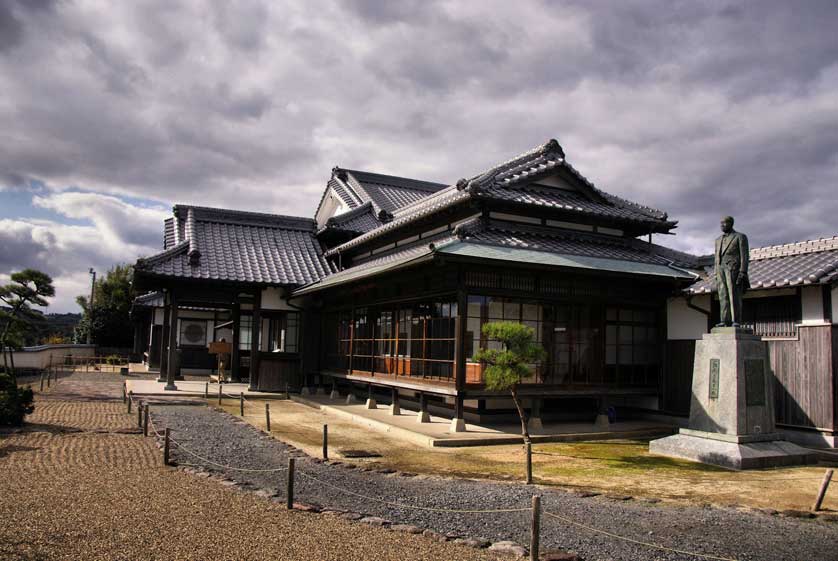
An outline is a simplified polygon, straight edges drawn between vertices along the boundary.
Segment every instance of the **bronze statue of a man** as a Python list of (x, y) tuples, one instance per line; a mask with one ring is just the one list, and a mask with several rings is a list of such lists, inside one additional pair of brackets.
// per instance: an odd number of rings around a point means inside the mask
[(721, 219), (721, 229), (723, 234), (715, 240), (715, 274), (721, 313), (721, 321), (717, 326), (739, 326), (742, 319), (742, 300), (744, 292), (750, 286), (748, 278), (749, 248), (747, 236), (733, 229), (734, 217), (728, 216)]

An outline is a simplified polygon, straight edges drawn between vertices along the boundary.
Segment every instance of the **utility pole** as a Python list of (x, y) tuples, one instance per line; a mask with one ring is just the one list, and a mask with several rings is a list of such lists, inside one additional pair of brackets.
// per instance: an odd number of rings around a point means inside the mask
[(89, 270), (92, 279), (91, 282), (91, 287), (90, 298), (88, 302), (88, 321), (87, 344), (91, 344), (91, 336), (93, 325), (93, 305), (95, 285), (96, 277), (96, 273), (92, 266)]

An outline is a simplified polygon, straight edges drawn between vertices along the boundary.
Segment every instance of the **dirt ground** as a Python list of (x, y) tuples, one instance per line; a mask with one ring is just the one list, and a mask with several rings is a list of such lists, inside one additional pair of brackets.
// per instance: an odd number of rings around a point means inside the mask
[(490, 552), (354, 523), (336, 517), (285, 510), (284, 505), (161, 465), (161, 453), (152, 439), (136, 434), (134, 414), (128, 415), (118, 396), (120, 379), (111, 382), (76, 380), (74, 376), (36, 397), (36, 409), (23, 431), (0, 431), (0, 560), (152, 560), (238, 560), (261, 559), (298, 560), (367, 560), (438, 559), (485, 560), (498, 559)]
[[(827, 465), (736, 472), (696, 463), (649, 455), (646, 440), (615, 440), (607, 441), (538, 444), (534, 446), (533, 470), (536, 483), (603, 492), (700, 504), (737, 505), (760, 508), (808, 510), (811, 506)], [(312, 456), (320, 457), (322, 448), (322, 424), (329, 424), (330, 458), (341, 459), (341, 450), (362, 449), (377, 452), (382, 457), (346, 460), (358, 464), (370, 464), (408, 472), (499, 480), (521, 480), (524, 476), (525, 453), (522, 446), (514, 445), (455, 448), (430, 448), (407, 442), (382, 432), (360, 427), (340, 417), (290, 401), (271, 401), (271, 430), (277, 437), (304, 450)], [(265, 430), (264, 402), (251, 400), (245, 410), (245, 420)], [(838, 511), (838, 484), (833, 484), (824, 503), (824, 511)], [(238, 400), (225, 400), (223, 410), (236, 415), (240, 412)]]

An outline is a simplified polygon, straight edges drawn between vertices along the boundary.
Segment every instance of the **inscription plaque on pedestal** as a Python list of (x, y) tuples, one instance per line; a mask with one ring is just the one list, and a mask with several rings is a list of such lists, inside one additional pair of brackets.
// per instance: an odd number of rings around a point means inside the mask
[(745, 372), (746, 392), (746, 406), (758, 406), (765, 405), (765, 387), (764, 360), (760, 359), (744, 359)]
[(720, 359), (716, 358), (710, 359), (709, 384), (709, 399), (718, 399), (719, 395), (719, 387), (720, 365)]

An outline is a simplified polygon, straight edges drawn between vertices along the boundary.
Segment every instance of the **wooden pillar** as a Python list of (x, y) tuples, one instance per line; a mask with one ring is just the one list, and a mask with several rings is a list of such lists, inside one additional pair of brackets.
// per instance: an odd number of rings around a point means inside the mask
[(462, 392), (459, 392), (455, 398), (454, 411), (454, 415), (451, 423), (450, 432), (466, 432), (464, 417), (464, 397)]
[(528, 424), (528, 430), (532, 433), (536, 433), (543, 430), (543, 426), (541, 412), (542, 399), (538, 397), (534, 397), (532, 400), (530, 414)]
[(389, 408), (390, 414), (395, 416), (400, 415), (400, 398), (398, 388), (391, 388), (391, 404)]
[(175, 378), (180, 367), (177, 355), (178, 303), (174, 291), (170, 291), (170, 300), (168, 348), (168, 354), (165, 390), (177, 390), (175, 383)]
[(260, 342), (261, 318), (261, 290), (257, 289), (254, 294), (252, 322), (251, 335), (250, 379), (249, 390), (254, 391), (258, 390)]
[(426, 423), (430, 422), (430, 417), (428, 411), (428, 403), (427, 396), (423, 391), (419, 396), (419, 411), (417, 417), (417, 422), (422, 423)]
[(466, 371), (465, 341), (466, 337), (467, 317), (467, 295), (464, 289), (458, 290), (457, 307), (457, 313), (455, 327), (455, 386), (459, 393), (463, 391), (465, 385)]
[(241, 306), (239, 301), (238, 292), (234, 297), (234, 302), (232, 310), (232, 339), (231, 364), (230, 369), (231, 375), (231, 379), (236, 382), (241, 382), (240, 365), (240, 334), (241, 312)]
[(170, 316), (170, 293), (167, 289), (164, 295), (163, 322), (161, 331), (160, 344), (159, 373), (158, 382), (167, 382), (168, 362), (169, 328)]

